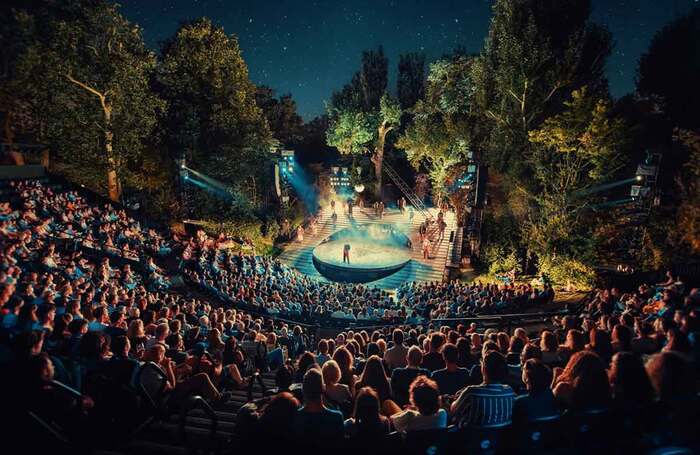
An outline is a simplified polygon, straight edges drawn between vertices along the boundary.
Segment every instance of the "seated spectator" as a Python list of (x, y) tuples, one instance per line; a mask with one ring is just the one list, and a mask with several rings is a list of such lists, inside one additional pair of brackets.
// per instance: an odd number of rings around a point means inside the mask
[(329, 360), (322, 366), (322, 373), (325, 387), (324, 398), (327, 405), (331, 408), (341, 410), (345, 409), (345, 406), (351, 403), (352, 399), (352, 395), (348, 387), (344, 384), (339, 384), (341, 373), (337, 363), (333, 360)]
[(400, 329), (395, 329), (392, 334), (393, 346), (387, 350), (384, 356), (384, 360), (390, 372), (391, 371), (396, 368), (401, 368), (405, 367), (407, 363), (406, 357), (409, 349), (404, 344), (404, 332)]
[(483, 381), (480, 385), (469, 386), (461, 391), (450, 407), (451, 414), (461, 427), (476, 426), (497, 426), (511, 423), (513, 404), (515, 395), (511, 387), (506, 384), (508, 372), (505, 356), (497, 351), (490, 351), (484, 357), (481, 369)]
[(443, 347), (442, 354), (446, 367), (432, 373), (431, 377), (437, 384), (442, 395), (453, 395), (470, 383), (470, 371), (465, 368), (457, 367), (458, 353), (456, 346), (448, 343)]
[(565, 369), (555, 379), (553, 389), (554, 395), (562, 407), (575, 411), (581, 411), (605, 409), (611, 404), (611, 392), (605, 365), (597, 354), (587, 351), (581, 351), (574, 354), (570, 359)]
[(372, 355), (367, 361), (363, 372), (355, 385), (356, 391), (363, 387), (371, 387), (376, 391), (383, 407), (384, 402), (391, 399), (392, 395), (392, 390), (381, 359), (378, 355)]
[(440, 352), (442, 347), (445, 342), (445, 336), (438, 332), (434, 332), (430, 337), (428, 354), (427, 352), (423, 357), (421, 367), (430, 371), (431, 373), (445, 367), (444, 360)]
[(346, 434), (351, 437), (360, 441), (364, 447), (371, 446), (371, 441), (375, 441), (379, 438), (389, 433), (391, 427), (389, 419), (380, 413), (380, 402), (377, 393), (370, 387), (364, 387), (359, 390), (355, 400), (355, 405), (352, 417), (345, 421)]
[(551, 417), (559, 415), (559, 410), (550, 386), (551, 386), (553, 374), (550, 368), (539, 360), (531, 359), (525, 362), (522, 369), (522, 380), (526, 387), (527, 393), (516, 398), (513, 405), (513, 423), (516, 425), (539, 419)]
[(637, 320), (635, 323), (635, 329), (637, 336), (632, 339), (631, 345), (632, 353), (648, 355), (658, 351), (657, 341), (652, 338), (653, 328), (648, 322)]
[(306, 373), (303, 379), (302, 391), (303, 395), (303, 406), (298, 410), (294, 419), (293, 428), (296, 441), (303, 446), (327, 449), (337, 447), (342, 443), (344, 432), (344, 423), (342, 413), (325, 407), (323, 403), (324, 384), (322, 374), (317, 368), (311, 368)]
[(345, 346), (340, 346), (334, 350), (333, 360), (335, 360), (341, 371), (341, 378), (339, 383), (347, 385), (352, 394), (355, 390), (355, 383), (357, 379), (353, 371), (354, 360), (352, 355)]
[(691, 365), (687, 358), (678, 352), (668, 351), (653, 355), (646, 365), (646, 370), (660, 404), (665, 408), (671, 410), (681, 410), (690, 408), (697, 400), (697, 388), (692, 371)]
[(619, 352), (613, 356), (610, 370), (608, 374), (614, 403), (617, 407), (625, 410), (629, 410), (650, 405), (654, 399), (654, 390), (647, 374), (644, 368), (644, 364), (638, 356), (630, 352)]
[(409, 389), (411, 408), (396, 413), (391, 416), (391, 420), (396, 430), (402, 432), (433, 429), (446, 428), (448, 417), (446, 410), (440, 408), (440, 393), (436, 383), (432, 380), (424, 376), (419, 376), (412, 383)]
[(592, 328), (589, 332), (589, 343), (586, 347), (586, 350), (596, 353), (607, 366), (610, 362), (613, 354), (613, 347), (608, 332), (598, 328)]
[(571, 329), (567, 333), (565, 343), (559, 346), (557, 353), (563, 363), (566, 364), (572, 355), (585, 349), (585, 335), (581, 330)]
[(508, 378), (508, 366), (504, 355), (497, 351), (490, 351), (485, 355), (481, 368), (483, 381), (480, 385), (470, 386), (461, 391), (454, 402), (450, 406), (450, 413), (461, 427), (476, 426), (496, 426), (510, 423), (512, 417), (514, 394), (510, 386), (505, 383)]
[(327, 339), (321, 339), (318, 344), (318, 353), (316, 356), (317, 363), (322, 367), (326, 361), (330, 360), (329, 351), (329, 347)]
[(263, 408), (258, 420), (255, 445), (264, 451), (268, 450), (273, 453), (279, 450), (288, 450), (290, 445), (295, 442), (294, 436), (293, 425), (296, 418), (300, 403), (290, 392), (282, 392), (275, 395)]
[(422, 352), (418, 346), (413, 346), (408, 350), (407, 357), (407, 366), (404, 368), (397, 368), (392, 371), (391, 380), (391, 384), (393, 399), (397, 405), (402, 407), (409, 403), (409, 388), (412, 382), (421, 375), (430, 377), (430, 372), (426, 369), (420, 367), (422, 360)]

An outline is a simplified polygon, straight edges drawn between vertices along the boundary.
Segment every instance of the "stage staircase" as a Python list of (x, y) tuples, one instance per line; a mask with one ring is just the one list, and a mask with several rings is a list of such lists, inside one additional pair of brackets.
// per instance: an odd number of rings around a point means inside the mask
[(390, 165), (384, 161), (383, 168), (386, 174), (405, 196), (414, 207), (427, 219), (432, 223), (436, 221), (435, 219), (423, 202)]

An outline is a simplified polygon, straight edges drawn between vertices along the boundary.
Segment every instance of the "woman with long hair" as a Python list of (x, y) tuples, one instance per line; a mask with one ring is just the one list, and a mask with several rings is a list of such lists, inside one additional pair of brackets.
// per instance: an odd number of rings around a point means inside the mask
[(554, 381), (553, 391), (556, 398), (565, 408), (575, 410), (587, 410), (604, 408), (610, 405), (611, 399), (611, 392), (605, 365), (597, 354), (587, 351), (580, 351), (573, 354), (569, 360), (566, 367)]
[(634, 408), (651, 404), (654, 399), (654, 390), (650, 380), (645, 370), (644, 365), (640, 357), (630, 352), (621, 352), (614, 355), (612, 359), (611, 367), (608, 374), (614, 402), (619, 407), (624, 408)]
[(362, 442), (363, 446), (367, 447), (366, 441), (369, 439), (382, 437), (390, 432), (390, 423), (389, 419), (381, 414), (379, 397), (376, 391), (370, 387), (363, 387), (358, 390), (353, 413), (353, 416), (345, 421), (346, 432), (350, 437)]
[(609, 334), (607, 331), (594, 327), (589, 332), (589, 344), (586, 346), (586, 350), (596, 353), (607, 366), (610, 362), (613, 355), (613, 348)]
[(583, 331), (572, 329), (567, 332), (564, 344), (559, 346), (558, 351), (559, 355), (563, 362), (568, 362), (572, 355), (585, 349), (585, 336)]
[(221, 333), (217, 328), (212, 328), (207, 337), (208, 346), (207, 347), (208, 352), (211, 353), (214, 358), (221, 360), (222, 358), (225, 345), (224, 341), (222, 340)]
[(355, 387), (357, 392), (358, 390), (364, 387), (372, 387), (377, 393), (381, 403), (382, 403), (391, 398), (391, 386), (386, 374), (381, 358), (377, 355), (373, 355), (366, 361), (364, 370)]
[(341, 377), (339, 383), (344, 384), (350, 389), (351, 393), (354, 393), (356, 378), (353, 372), (354, 370), (354, 360), (352, 355), (348, 349), (343, 346), (340, 346), (335, 350), (332, 358), (336, 361), (341, 371)]
[(546, 330), (541, 333), (540, 340), (540, 346), (542, 353), (542, 362), (550, 366), (550, 367), (559, 365), (561, 361), (558, 351), (558, 342), (555, 334)]
[(307, 351), (302, 354), (299, 359), (297, 365), (296, 369), (295, 382), (301, 383), (306, 372), (311, 368), (315, 366), (317, 367), (316, 359), (314, 354)]
[(341, 373), (337, 363), (333, 360), (326, 361), (321, 369), (325, 387), (324, 397), (330, 406), (342, 410), (344, 406), (352, 401), (352, 395), (348, 387), (344, 384), (339, 384)]

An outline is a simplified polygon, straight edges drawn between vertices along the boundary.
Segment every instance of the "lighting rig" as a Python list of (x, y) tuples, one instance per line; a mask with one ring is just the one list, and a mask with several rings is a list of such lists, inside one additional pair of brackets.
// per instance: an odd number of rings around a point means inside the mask
[(274, 151), (278, 156), (274, 166), (275, 184), (276, 193), (282, 203), (285, 204), (289, 203), (291, 188), (290, 179), (294, 174), (296, 165), (295, 160), (295, 151), (293, 150), (282, 149)]
[(348, 172), (348, 167), (343, 167), (333, 166), (331, 169), (331, 174), (329, 178), (331, 187), (337, 192), (350, 188), (350, 176)]

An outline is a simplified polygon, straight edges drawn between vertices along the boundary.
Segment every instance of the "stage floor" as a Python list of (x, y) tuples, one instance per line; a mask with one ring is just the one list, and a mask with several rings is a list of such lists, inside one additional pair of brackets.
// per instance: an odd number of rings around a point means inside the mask
[[(410, 250), (396, 246), (392, 246), (380, 245), (375, 242), (354, 241), (348, 242), (344, 240), (337, 240), (323, 243), (315, 247), (314, 252), (317, 258), (326, 263), (347, 268), (373, 268), (382, 267), (391, 268), (396, 267), (406, 262), (411, 259)], [(351, 245), (350, 256), (350, 263), (343, 263), (343, 248), (346, 242)]]

